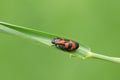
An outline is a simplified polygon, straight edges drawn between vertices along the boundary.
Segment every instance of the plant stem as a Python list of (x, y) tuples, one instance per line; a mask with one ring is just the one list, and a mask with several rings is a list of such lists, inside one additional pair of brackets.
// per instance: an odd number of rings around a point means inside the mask
[(92, 52), (91, 53), (92, 57), (95, 58), (104, 60), (113, 62), (118, 63), (120, 63), (120, 58), (116, 57), (112, 57), (100, 54), (99, 54)]

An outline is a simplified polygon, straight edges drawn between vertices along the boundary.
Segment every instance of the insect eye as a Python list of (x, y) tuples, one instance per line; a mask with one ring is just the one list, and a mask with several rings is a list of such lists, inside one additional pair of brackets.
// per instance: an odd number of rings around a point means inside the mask
[(61, 39), (56, 39), (55, 42), (59, 42), (60, 40)]

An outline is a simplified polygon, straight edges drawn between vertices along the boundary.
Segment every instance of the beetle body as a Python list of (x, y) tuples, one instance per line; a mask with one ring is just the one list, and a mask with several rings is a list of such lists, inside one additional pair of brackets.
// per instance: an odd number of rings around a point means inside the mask
[(74, 50), (78, 49), (79, 45), (78, 43), (74, 41), (61, 38), (57, 38), (53, 39), (51, 43), (55, 45), (57, 47), (63, 50), (70, 51), (76, 51)]

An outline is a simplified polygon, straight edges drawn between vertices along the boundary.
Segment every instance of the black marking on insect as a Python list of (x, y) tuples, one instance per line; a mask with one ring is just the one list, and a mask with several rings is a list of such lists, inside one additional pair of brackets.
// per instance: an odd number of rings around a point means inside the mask
[(63, 50), (70, 51), (74, 51), (79, 48), (79, 44), (77, 42), (70, 40), (62, 38), (54, 38), (51, 43), (53, 44), (58, 48), (62, 49)]

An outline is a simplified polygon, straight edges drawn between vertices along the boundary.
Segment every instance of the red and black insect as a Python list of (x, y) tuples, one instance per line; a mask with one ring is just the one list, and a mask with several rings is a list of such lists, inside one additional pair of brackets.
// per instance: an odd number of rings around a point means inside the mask
[(63, 50), (70, 51), (74, 51), (79, 48), (79, 44), (78, 43), (74, 41), (61, 38), (56, 38), (54, 39), (53, 39), (51, 43), (55, 45), (57, 47)]

